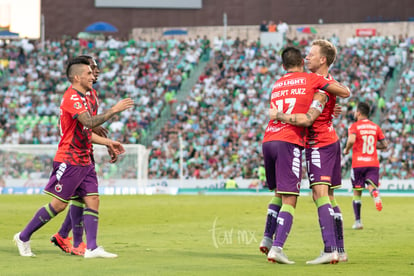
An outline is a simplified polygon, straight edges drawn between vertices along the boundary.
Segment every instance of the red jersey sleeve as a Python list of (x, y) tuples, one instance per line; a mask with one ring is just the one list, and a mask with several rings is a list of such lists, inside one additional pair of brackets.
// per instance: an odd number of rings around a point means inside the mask
[(352, 135), (350, 134), (355, 134), (356, 136), (356, 130), (354, 122), (352, 125), (351, 123), (351, 125), (348, 129), (348, 136)]
[(322, 90), (327, 89), (325, 88), (329, 86), (329, 84), (334, 83), (334, 82), (335, 81), (326, 79), (324, 76), (314, 73), (310, 73), (310, 79), (312, 88), (313, 87), (317, 87)]

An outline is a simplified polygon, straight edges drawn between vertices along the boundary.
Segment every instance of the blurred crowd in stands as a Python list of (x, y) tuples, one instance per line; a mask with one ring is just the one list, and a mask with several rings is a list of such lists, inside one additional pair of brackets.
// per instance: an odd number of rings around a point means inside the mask
[[(280, 52), (257, 41), (247, 41), (236, 38), (224, 40), (198, 37), (194, 39), (167, 39), (160, 41), (119, 41), (113, 38), (93, 42), (68, 38), (57, 41), (48, 41), (42, 46), (39, 41), (17, 40), (0, 46), (1, 87), (0, 94), (0, 143), (5, 144), (56, 144), (60, 140), (57, 126), (60, 100), (69, 83), (65, 75), (65, 65), (70, 57), (83, 54), (93, 55), (102, 70), (96, 86), (100, 100), (100, 110), (104, 110), (123, 97), (133, 97), (137, 103), (134, 109), (123, 113), (105, 125), (109, 129), (111, 138), (130, 144), (139, 143), (149, 136), (150, 125), (160, 118), (162, 111), (167, 108), (171, 114), (164, 124), (156, 126), (161, 130), (147, 145), (151, 148), (148, 177), (153, 179), (164, 178), (257, 178), (258, 168), (262, 166), (261, 141), (268, 118), (269, 96), (272, 84), (285, 73), (281, 65)], [(338, 48), (337, 59), (330, 70), (334, 78), (350, 87), (353, 94), (349, 99), (339, 101), (344, 113), (333, 121), (342, 145), (346, 142), (348, 127), (353, 120), (354, 106), (360, 101), (368, 102), (373, 110), (371, 119), (379, 123), (390, 143), (389, 151), (380, 153), (382, 178), (414, 179), (414, 92), (413, 37), (353, 37), (341, 42), (335, 35), (329, 38)], [(198, 79), (183, 101), (175, 101), (182, 83), (191, 77)], [(307, 39), (287, 39), (285, 45), (299, 46), (305, 55), (314, 36)], [(201, 56), (210, 61), (201, 75), (193, 76), (194, 69), (200, 64)], [(343, 156), (343, 175), (349, 175), (350, 156)]]

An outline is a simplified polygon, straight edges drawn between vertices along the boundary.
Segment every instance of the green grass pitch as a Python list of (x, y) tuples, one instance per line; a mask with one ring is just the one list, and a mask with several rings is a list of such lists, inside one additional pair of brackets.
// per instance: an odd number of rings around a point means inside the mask
[(322, 248), (322, 244), (315, 206), (309, 196), (301, 196), (298, 201), (293, 227), (285, 246), (285, 252), (296, 265), (284, 265), (269, 263), (264, 255), (259, 252), (258, 248), (263, 232), (267, 205), (271, 197), (270, 192), (268, 196), (220, 196), (186, 195), (172, 196), (166, 195), (144, 196), (101, 196), (100, 224), (97, 243), (120, 256), (116, 259), (94, 259), (86, 260), (81, 257), (65, 254), (49, 242), (50, 236), (56, 232), (63, 220), (65, 213), (59, 215), (32, 236), (32, 250), (37, 256), (33, 258), (20, 257), (12, 241), (13, 235), (22, 229), (39, 207), (49, 202), (50, 198), (45, 195), (30, 196), (22, 195), (0, 195), (0, 275), (184, 275), (377, 275), (414, 275), (414, 202), (412, 197), (383, 197), (384, 209), (379, 213), (375, 208), (372, 199), (367, 196), (363, 197), (362, 218), (364, 230), (352, 230), (353, 218), (352, 197), (344, 196), (336, 198), (344, 215), (345, 243), (350, 262), (333, 265), (308, 266), (305, 262), (318, 256)]

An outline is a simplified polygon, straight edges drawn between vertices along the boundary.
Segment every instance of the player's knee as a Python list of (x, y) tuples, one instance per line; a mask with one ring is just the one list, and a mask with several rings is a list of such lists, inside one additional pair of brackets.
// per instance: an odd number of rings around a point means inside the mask
[(90, 195), (92, 196), (87, 196), (83, 198), (84, 201), (86, 205), (86, 207), (97, 211), (99, 207), (99, 202), (100, 200), (98, 195)]
[(68, 203), (66, 202), (64, 202), (58, 199), (54, 198), (54, 200), (53, 198), (50, 204), (53, 209), (56, 213), (60, 213), (61, 212), (67, 207)]

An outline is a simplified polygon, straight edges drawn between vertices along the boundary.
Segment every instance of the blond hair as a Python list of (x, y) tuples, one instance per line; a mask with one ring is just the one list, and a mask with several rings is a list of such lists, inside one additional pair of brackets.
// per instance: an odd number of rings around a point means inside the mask
[(320, 48), (320, 53), (321, 55), (326, 57), (327, 63), (328, 67), (329, 66), (334, 62), (336, 58), (337, 50), (336, 48), (330, 41), (322, 39), (319, 39), (312, 42), (312, 46), (319, 46)]

